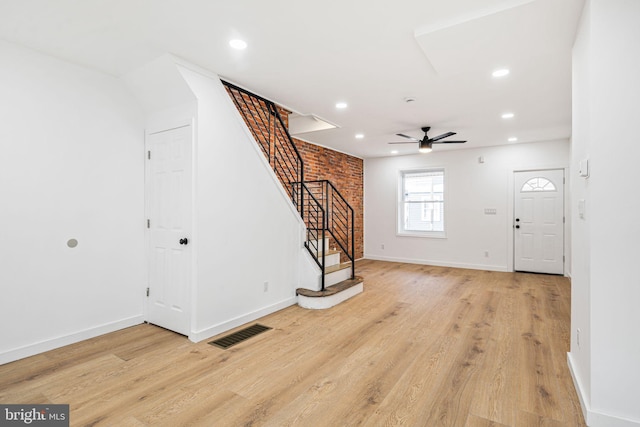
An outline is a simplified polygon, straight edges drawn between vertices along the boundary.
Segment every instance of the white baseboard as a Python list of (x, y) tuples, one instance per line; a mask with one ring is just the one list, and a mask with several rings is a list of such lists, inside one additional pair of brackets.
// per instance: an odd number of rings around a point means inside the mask
[(586, 395), (586, 390), (581, 379), (574, 367), (575, 363), (572, 354), (567, 352), (567, 361), (574, 385), (579, 398), (586, 424), (590, 427), (640, 427), (640, 422), (606, 414), (592, 410)]
[(192, 332), (188, 338), (195, 343), (212, 337), (219, 334), (230, 330), (234, 328), (285, 308), (297, 303), (297, 297), (292, 297), (269, 306), (246, 314), (224, 322), (201, 330)]
[(0, 365), (28, 357), (51, 350), (92, 338), (122, 329), (144, 323), (143, 315), (139, 315), (87, 329), (63, 336), (49, 339), (0, 353)]
[(570, 372), (580, 403), (585, 420), (587, 419), (588, 407), (588, 401), (587, 397), (585, 393), (586, 391), (579, 376), (574, 368), (574, 364), (573, 357), (569, 351), (567, 354), (567, 361)]
[(458, 268), (464, 269), (483, 270), (504, 272), (508, 272), (512, 271), (505, 266), (478, 264), (471, 264), (451, 262), (447, 262), (421, 259), (399, 258), (365, 254), (365, 259), (394, 262), (428, 265), (434, 266)]

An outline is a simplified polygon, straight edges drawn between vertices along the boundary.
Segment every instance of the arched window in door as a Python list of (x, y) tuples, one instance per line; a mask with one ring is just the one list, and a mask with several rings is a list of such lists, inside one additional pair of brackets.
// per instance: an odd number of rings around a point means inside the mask
[(523, 192), (551, 192), (556, 191), (556, 186), (549, 180), (543, 177), (536, 177), (530, 179), (524, 183), (520, 191)]

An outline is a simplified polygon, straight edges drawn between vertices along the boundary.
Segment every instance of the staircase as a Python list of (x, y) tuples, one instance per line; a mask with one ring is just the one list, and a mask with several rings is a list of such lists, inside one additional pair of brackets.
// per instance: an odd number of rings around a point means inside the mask
[[(361, 277), (353, 275), (352, 271), (353, 265), (352, 261), (341, 262), (341, 251), (336, 249), (328, 249), (324, 257), (325, 263), (325, 267), (323, 277), (324, 281), (324, 285), (320, 290), (315, 290), (300, 288), (297, 289), (298, 303), (301, 307), (313, 309), (324, 309), (332, 307), (362, 292), (363, 290), (363, 282)], [(330, 239), (326, 236), (324, 244), (325, 249), (330, 247)]]
[(228, 82), (222, 82), (291, 201), (306, 225), (306, 239), (304, 246), (321, 271), (318, 289), (297, 288), (298, 303), (302, 308), (321, 309), (329, 308), (363, 291), (362, 278), (355, 275), (354, 210), (329, 180), (304, 181), (304, 162), (289, 133), (276, 104)]

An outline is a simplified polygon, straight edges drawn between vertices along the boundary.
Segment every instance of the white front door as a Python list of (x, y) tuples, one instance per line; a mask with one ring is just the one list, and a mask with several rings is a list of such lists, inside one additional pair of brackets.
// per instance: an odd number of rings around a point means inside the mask
[(514, 270), (519, 271), (554, 274), (564, 274), (564, 169), (550, 170), (515, 172), (514, 181), (515, 185), (514, 210)]
[(148, 240), (148, 273), (149, 285), (147, 303), (147, 321), (157, 325), (185, 335), (190, 333), (191, 291), (191, 265), (192, 165), (191, 157), (192, 147), (192, 127), (188, 125), (182, 127), (150, 134), (146, 137), (147, 158), (146, 191)]

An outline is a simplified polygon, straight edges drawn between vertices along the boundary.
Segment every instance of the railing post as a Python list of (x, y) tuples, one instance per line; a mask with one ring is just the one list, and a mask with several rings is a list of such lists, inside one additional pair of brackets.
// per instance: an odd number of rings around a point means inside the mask
[(304, 188), (304, 171), (305, 170), (301, 169), (300, 174), (299, 187), (300, 185), (300, 213), (303, 220), (304, 223), (304, 217)]
[[(325, 233), (325, 229), (323, 226), (322, 231), (322, 248), (321, 279), (321, 290), (324, 291), (325, 289), (325, 264), (326, 248)], [(327, 213), (323, 211), (323, 223), (324, 223)]]
[[(272, 140), (274, 137), (275, 132), (272, 132), (272, 121), (273, 121), (273, 127), (275, 127), (275, 121), (276, 120), (272, 120), (273, 117), (270, 106), (268, 106), (270, 114), (269, 113), (268, 136), (268, 161), (273, 169), (275, 170), (275, 146), (273, 150), (272, 149)], [(273, 164), (272, 161), (272, 150), (273, 152)]]
[(352, 264), (352, 268), (351, 279), (355, 279), (355, 238), (354, 240), (355, 232), (354, 211), (351, 207), (350, 212), (351, 210), (351, 244)]
[(325, 180), (322, 184), (322, 189), (324, 193), (325, 203), (325, 222), (324, 227), (325, 229), (329, 229), (329, 224), (331, 213), (330, 215), (329, 204), (329, 185), (327, 180)]

